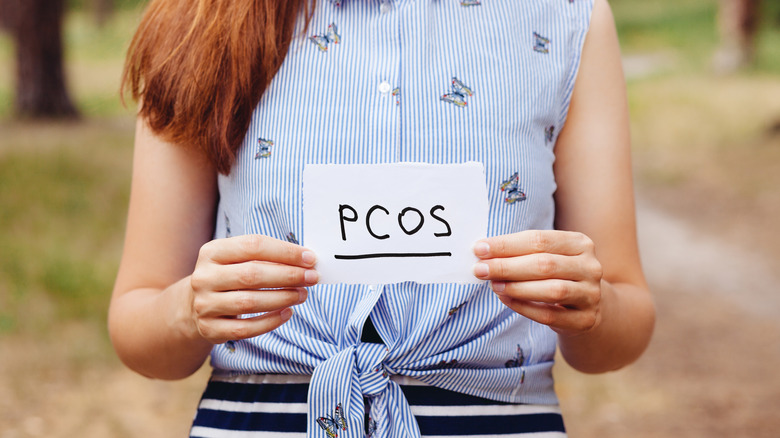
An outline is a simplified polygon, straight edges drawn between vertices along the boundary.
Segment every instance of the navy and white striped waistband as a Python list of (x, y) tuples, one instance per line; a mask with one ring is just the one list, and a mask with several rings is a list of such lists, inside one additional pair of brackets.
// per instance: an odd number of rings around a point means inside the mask
[[(256, 374), (258, 375), (213, 376), (201, 400), (191, 432), (191, 437), (258, 438), (272, 437), (291, 438), (304, 438), (306, 433), (307, 398), (310, 376), (294, 375)], [(566, 438), (565, 430), (559, 406), (505, 403), (458, 393), (434, 387), (406, 376), (391, 376), (392, 380), (400, 385), (418, 423), (422, 436), (428, 438), (461, 437), (482, 438)]]

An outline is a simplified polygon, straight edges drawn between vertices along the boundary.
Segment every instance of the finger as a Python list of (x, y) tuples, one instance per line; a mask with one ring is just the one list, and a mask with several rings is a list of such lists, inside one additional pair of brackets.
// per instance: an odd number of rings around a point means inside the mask
[(319, 279), (319, 274), (315, 270), (280, 264), (254, 261), (224, 265), (216, 265), (194, 272), (191, 279), (193, 290), (230, 291), (252, 289), (273, 288), (306, 287), (316, 284)]
[(305, 302), (307, 295), (307, 289), (298, 288), (294, 289), (284, 289), (268, 291), (237, 291), (209, 294), (207, 299), (196, 298), (193, 304), (193, 308), (199, 317), (213, 317), (234, 316), (275, 311)]
[(599, 316), (597, 312), (587, 312), (569, 309), (560, 306), (543, 303), (515, 299), (505, 296), (499, 296), (499, 299), (506, 305), (519, 314), (538, 323), (549, 326), (558, 333), (585, 332), (598, 325), (598, 320)]
[(316, 255), (311, 251), (299, 245), (262, 235), (243, 235), (222, 239), (217, 239), (207, 243), (201, 248), (200, 257), (204, 257), (218, 264), (231, 264), (254, 260), (261, 261), (268, 261), (292, 266), (307, 267), (313, 267), (316, 262)]
[(584, 257), (568, 256), (553, 254), (531, 254), (529, 255), (507, 258), (485, 259), (477, 263), (474, 268), (474, 275), (478, 278), (485, 280), (520, 281), (529, 281), (549, 279), (560, 279), (578, 281), (589, 279), (593, 276), (593, 269)]
[(217, 318), (199, 321), (199, 333), (206, 339), (214, 344), (220, 344), (232, 340), (237, 340), (251, 338), (271, 331), (277, 328), (289, 320), (293, 316), (293, 311), (289, 308), (266, 313), (257, 317), (239, 319), (235, 318)]
[(548, 253), (575, 256), (593, 249), (593, 242), (582, 233), (556, 230), (528, 230), (514, 234), (497, 236), (478, 241), (474, 247), (474, 253), (481, 259), (510, 257), (541, 253)]
[(600, 300), (600, 288), (588, 282), (578, 282), (554, 279), (547, 280), (516, 282), (491, 282), (491, 287), (498, 295), (512, 298), (518, 300), (537, 302), (557, 305), (569, 308), (586, 309), (595, 307)]

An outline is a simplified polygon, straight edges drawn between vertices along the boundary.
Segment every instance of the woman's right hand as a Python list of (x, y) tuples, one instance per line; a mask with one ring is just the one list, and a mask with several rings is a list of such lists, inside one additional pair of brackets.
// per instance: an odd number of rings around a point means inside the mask
[[(318, 283), (318, 274), (313, 268), (316, 262), (316, 255), (304, 247), (262, 235), (245, 235), (211, 241), (201, 246), (195, 268), (189, 279), (192, 291), (191, 306), (191, 317), (200, 336), (212, 344), (220, 344), (230, 340), (236, 340), (254, 337), (276, 329), (292, 316), (291, 306), (304, 302), (308, 296), (305, 288)], [(241, 316), (258, 313), (262, 315), (247, 317)]]

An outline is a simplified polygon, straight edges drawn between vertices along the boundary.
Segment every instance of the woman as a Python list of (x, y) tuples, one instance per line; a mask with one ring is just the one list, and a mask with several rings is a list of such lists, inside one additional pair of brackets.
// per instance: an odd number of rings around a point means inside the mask
[[(403, 436), (548, 433), (551, 437), (565, 434), (550, 376), (556, 344), (571, 367), (592, 374), (617, 369), (637, 359), (648, 345), (654, 322), (654, 307), (641, 270), (636, 242), (626, 97), (615, 28), (606, 0), (464, 1), (413, 2), (317, 1), (313, 8), (306, 2), (183, 0), (153, 0), (130, 48), (125, 81), (141, 102), (125, 248), (112, 299), (108, 326), (119, 357), (132, 369), (151, 378), (178, 379), (192, 374), (210, 354), (215, 373), (204, 395), (191, 436), (237, 436), (249, 432), (276, 437), (282, 431), (310, 436)], [(474, 274), (483, 284), (317, 285), (316, 254), (303, 246), (300, 176), (305, 163), (361, 164), (404, 161), (438, 163), (482, 161), (491, 204), (488, 238), (474, 244)]]

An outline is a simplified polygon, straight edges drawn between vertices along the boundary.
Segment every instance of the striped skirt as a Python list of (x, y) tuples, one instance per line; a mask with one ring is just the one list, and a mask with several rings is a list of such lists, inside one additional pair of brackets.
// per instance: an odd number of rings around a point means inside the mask
[[(244, 375), (232, 377), (213, 376), (204, 392), (190, 433), (190, 437), (209, 438), (277, 437), (286, 438), (306, 438), (307, 397), (310, 376), (272, 375)], [(482, 438), (565, 438), (566, 434), (559, 406), (503, 403), (432, 387), (416, 380), (394, 375), (393, 380), (400, 385), (417, 420), (423, 438), (461, 437)]]

